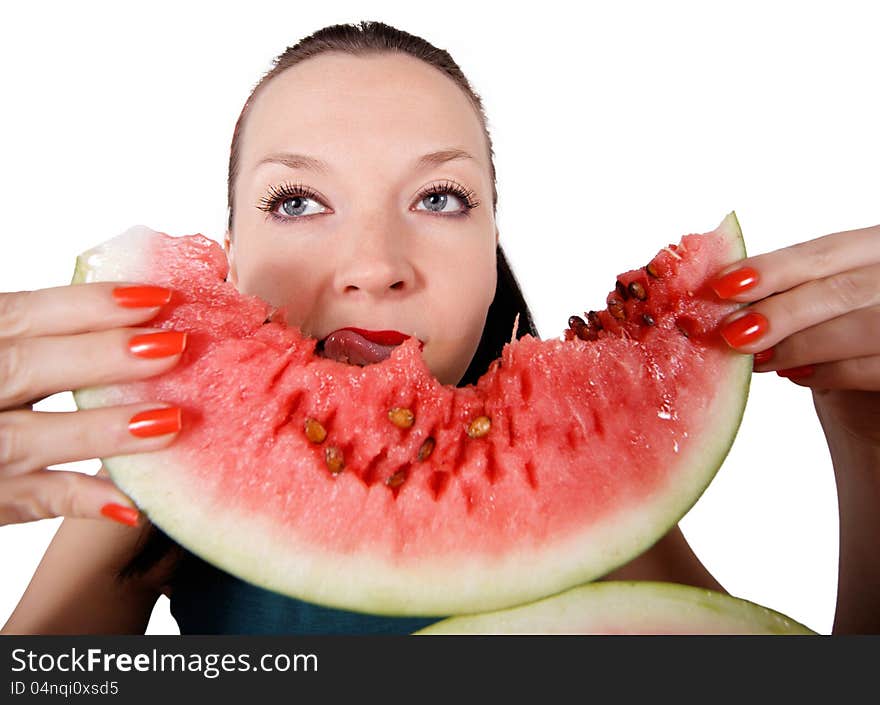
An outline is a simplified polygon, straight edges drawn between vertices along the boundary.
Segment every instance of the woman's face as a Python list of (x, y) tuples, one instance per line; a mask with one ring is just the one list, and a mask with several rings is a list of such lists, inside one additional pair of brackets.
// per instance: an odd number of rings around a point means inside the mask
[[(287, 323), (320, 340), (338, 328), (351, 326), (373, 330), (396, 330), (424, 341), (424, 361), (440, 382), (455, 385), (461, 380), (477, 348), (496, 286), (496, 228), (493, 213), (487, 146), (477, 115), (460, 87), (439, 71), (410, 56), (386, 54), (364, 58), (335, 53), (312, 58), (279, 74), (266, 85), (253, 104), (243, 130), (232, 227), (227, 236), (231, 281), (244, 293), (255, 294), (287, 311)], [(455, 149), (469, 154), (469, 158), (422, 160), (425, 155)], [(312, 167), (285, 154), (305, 155), (324, 164)], [(298, 184), (310, 190), (309, 196), (290, 190)], [(468, 199), (448, 191), (449, 186), (462, 188)], [(437, 195), (424, 195), (436, 186)]]

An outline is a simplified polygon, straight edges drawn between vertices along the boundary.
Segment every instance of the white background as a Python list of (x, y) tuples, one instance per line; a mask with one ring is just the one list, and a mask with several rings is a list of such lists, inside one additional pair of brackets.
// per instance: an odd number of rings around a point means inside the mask
[[(3, 218), (0, 290), (35, 289), (69, 283), (76, 254), (138, 222), (176, 235), (200, 232), (220, 240), (225, 224), (226, 171), (232, 128), (246, 96), (280, 51), (326, 24), (375, 19), (423, 37), (453, 55), (484, 101), (497, 154), (500, 235), (545, 338), (561, 335), (570, 314), (601, 306), (616, 273), (644, 264), (658, 249), (686, 233), (712, 230), (731, 209), (739, 215), (750, 255), (766, 252), (828, 233), (880, 223), (880, 94), (877, 89), (876, 22), (865, 3), (609, 3), (598, 6), (565, 2), (485, 4), (447, 1), (439, 4), (379, 2), (295, 3), (250, 2), (229, 10), (219, 3), (40, 3), (5, 13), (0, 35), (0, 141)], [(714, 483), (681, 523), (687, 538), (709, 569), (731, 593), (784, 612), (819, 632), (830, 633), (835, 603), (838, 529), (835, 487), (827, 448), (807, 390), (772, 374), (755, 375), (741, 432)], [(6, 620), (26, 587), (61, 519), (0, 528), (0, 623)], [(163, 597), (153, 614), (148, 633), (177, 633)], [(70, 393), (52, 396), (37, 409), (74, 410)], [(94, 473), (97, 460), (73, 466)]]

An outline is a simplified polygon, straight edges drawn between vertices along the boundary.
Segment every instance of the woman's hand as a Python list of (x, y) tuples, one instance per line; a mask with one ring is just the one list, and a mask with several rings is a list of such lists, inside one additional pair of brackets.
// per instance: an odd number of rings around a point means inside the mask
[(775, 371), (795, 383), (812, 388), (814, 403), (826, 432), (849, 437), (880, 448), (880, 225), (867, 228), (838, 232), (737, 262), (722, 270), (712, 284), (719, 297), (752, 304), (731, 315), (722, 330), (723, 336), (736, 351), (755, 354), (755, 372)]
[(185, 345), (186, 334), (161, 329), (129, 327), (150, 320), (170, 298), (171, 291), (157, 287), (100, 282), (0, 294), (0, 525), (60, 516), (92, 518), (106, 517), (135, 526), (139, 514), (130, 500), (108, 479), (73, 471), (47, 470), (47, 466), (72, 461), (157, 450), (172, 442), (180, 428), (180, 410), (161, 403), (144, 403), (64, 413), (33, 412), (32, 407), (39, 400), (57, 392), (142, 379), (167, 371), (176, 364)]
[(814, 405), (827, 440), (835, 473), (839, 516), (838, 590), (833, 633), (880, 633), (880, 559), (875, 549), (880, 528), (880, 327), (880, 226), (836, 233), (743, 260), (723, 270), (712, 286), (721, 297), (752, 304), (733, 314), (721, 334), (739, 352), (755, 353), (755, 371), (774, 371), (797, 384), (811, 387)]

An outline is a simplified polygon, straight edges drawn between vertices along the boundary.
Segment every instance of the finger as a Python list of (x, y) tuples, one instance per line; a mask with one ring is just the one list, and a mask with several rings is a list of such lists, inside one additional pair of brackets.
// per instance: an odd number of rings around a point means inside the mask
[(163, 305), (171, 300), (174, 292), (165, 288), (121, 282), (95, 282), (27, 291), (0, 293), (0, 339), (73, 334), (133, 325), (147, 321), (155, 316)]
[[(107, 520), (108, 516), (101, 511), (108, 504), (130, 508), (127, 514), (134, 515), (135, 504), (110, 481), (73, 471), (42, 470), (8, 478), (0, 478), (0, 525), (33, 521), (61, 516), (68, 517), (93, 518)], [(127, 512), (119, 512), (124, 517)]]
[[(29, 400), (68, 390), (146, 378), (168, 370), (178, 362), (186, 344), (186, 333), (161, 329), (141, 328), (125, 328), (66, 336), (54, 336), (22, 339), (11, 342), (0, 343), (0, 408), (8, 408)], [(136, 353), (129, 345), (135, 345)]]
[(777, 374), (797, 384), (817, 389), (839, 389), (865, 391), (880, 391), (880, 355), (867, 356), (780, 370)]
[(870, 227), (834, 233), (756, 256), (743, 259), (720, 270), (711, 283), (717, 294), (722, 298), (743, 302), (759, 301), (775, 293), (785, 291), (809, 281), (880, 263), (880, 225)]
[(851, 312), (797, 332), (783, 339), (776, 344), (761, 351), (756, 357), (754, 368), (756, 372), (778, 370), (845, 359), (864, 357), (880, 354), (880, 305)]
[(71, 412), (40, 412), (14, 411), (0, 413), (0, 475), (11, 476), (54, 465), (67, 462), (158, 450), (172, 443), (181, 427), (182, 418), (180, 408), (158, 403), (141, 403), (137, 404)]
[(797, 332), (853, 311), (880, 305), (880, 265), (871, 265), (802, 284), (788, 291), (771, 296), (738, 311), (725, 320), (721, 333), (730, 346), (741, 352), (750, 353), (765, 349)]

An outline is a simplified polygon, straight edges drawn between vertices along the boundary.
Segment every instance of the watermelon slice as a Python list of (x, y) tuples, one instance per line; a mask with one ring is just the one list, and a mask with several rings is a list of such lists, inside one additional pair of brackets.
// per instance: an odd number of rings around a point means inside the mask
[(643, 581), (608, 581), (588, 584), (527, 605), (476, 615), (454, 617), (438, 622), (418, 631), (417, 635), (466, 634), (500, 635), (551, 634), (608, 635), (692, 635), (701, 634), (724, 635), (770, 635), (774, 634), (815, 635), (813, 631), (783, 614), (751, 602), (711, 590), (671, 583)]
[(165, 533), (205, 560), (255, 585), (331, 607), (382, 614), (437, 616), (482, 612), (529, 602), (601, 576), (647, 549), (684, 516), (712, 479), (731, 446), (745, 408), (752, 365), (751, 357), (733, 352), (717, 333), (718, 322), (741, 305), (718, 300), (706, 283), (718, 269), (746, 255), (736, 216), (732, 212), (714, 232), (688, 236), (662, 250), (644, 267), (621, 274), (603, 309), (572, 317), (563, 337), (542, 341), (528, 335), (510, 342), (475, 386), (442, 386), (425, 365), (418, 339), (407, 338), (378, 363), (359, 366), (321, 357), (317, 340), (286, 324), (266, 301), (239, 293), (227, 280), (227, 258), (218, 244), (200, 235), (172, 237), (139, 225), (79, 256), (73, 282), (128, 281), (170, 286), (175, 294), (150, 325), (189, 332), (187, 349), (172, 371), (144, 381), (75, 391), (76, 404), (83, 409), (156, 399), (183, 408), (183, 430), (170, 446), (160, 451), (102, 459), (112, 478)]

